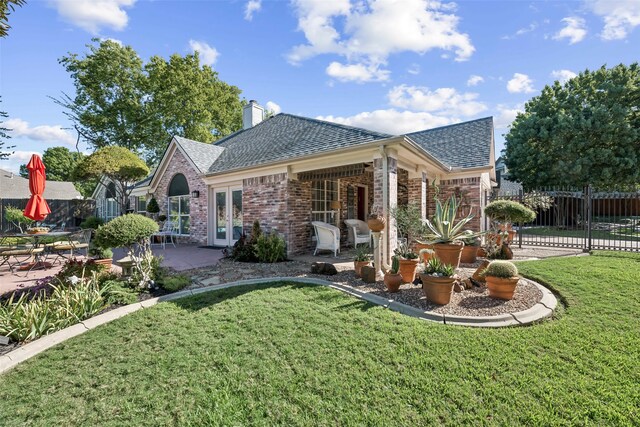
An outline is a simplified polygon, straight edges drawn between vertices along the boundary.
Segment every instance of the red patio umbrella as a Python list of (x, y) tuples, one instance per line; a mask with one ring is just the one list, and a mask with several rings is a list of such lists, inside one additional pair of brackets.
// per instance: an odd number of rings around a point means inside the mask
[(31, 196), (25, 208), (24, 213), (25, 216), (36, 221), (41, 221), (51, 212), (47, 203), (43, 196), (46, 181), (45, 166), (41, 159), (38, 155), (33, 154), (31, 159), (27, 166), (29, 173), (29, 185)]

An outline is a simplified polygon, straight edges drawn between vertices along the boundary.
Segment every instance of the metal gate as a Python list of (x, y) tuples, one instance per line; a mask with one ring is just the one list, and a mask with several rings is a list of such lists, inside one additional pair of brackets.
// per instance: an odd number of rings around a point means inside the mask
[(574, 248), (586, 250), (597, 249), (632, 251), (640, 251), (640, 190), (626, 191), (601, 191), (588, 187), (582, 189), (562, 188), (547, 188), (525, 192), (521, 190), (515, 194), (499, 192), (491, 199), (506, 199), (518, 201), (534, 209), (538, 215), (533, 222), (514, 226), (517, 231), (516, 243), (521, 247), (524, 245)]

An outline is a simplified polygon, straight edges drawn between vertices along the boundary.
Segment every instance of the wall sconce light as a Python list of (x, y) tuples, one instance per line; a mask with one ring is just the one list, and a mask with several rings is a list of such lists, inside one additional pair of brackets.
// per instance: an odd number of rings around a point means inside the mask
[(200, 192), (197, 190), (193, 190), (191, 193), (191, 198), (199, 198)]

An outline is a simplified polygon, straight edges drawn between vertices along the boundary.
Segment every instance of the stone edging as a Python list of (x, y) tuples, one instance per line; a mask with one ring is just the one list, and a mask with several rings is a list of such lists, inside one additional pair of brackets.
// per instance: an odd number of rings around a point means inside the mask
[(40, 338), (16, 349), (0, 357), (0, 374), (9, 370), (20, 363), (60, 343), (97, 327), (144, 308), (149, 308), (159, 303), (199, 294), (233, 287), (282, 281), (320, 285), (335, 289), (360, 299), (409, 316), (429, 321), (437, 322), (449, 325), (460, 325), (472, 327), (498, 327), (527, 325), (551, 316), (557, 305), (557, 300), (551, 291), (539, 284), (528, 279), (523, 279), (536, 286), (543, 294), (542, 300), (531, 308), (517, 313), (480, 317), (447, 315), (426, 311), (369, 293), (362, 292), (354, 288), (320, 279), (289, 277), (271, 277), (258, 279), (247, 279), (229, 283), (182, 291), (124, 306), (85, 320), (79, 323)]

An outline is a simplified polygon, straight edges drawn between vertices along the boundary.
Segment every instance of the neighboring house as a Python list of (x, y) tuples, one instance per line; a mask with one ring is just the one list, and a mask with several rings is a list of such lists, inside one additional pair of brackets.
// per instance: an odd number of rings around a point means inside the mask
[[(75, 226), (76, 218), (83, 215), (75, 215), (76, 211), (83, 205), (87, 203), (72, 182), (46, 181), (45, 190), (43, 194), (49, 205), (51, 213), (43, 222), (49, 225), (55, 225), (59, 226), (64, 222), (66, 226)], [(1, 231), (13, 228), (4, 219), (4, 210), (6, 206), (12, 206), (24, 209), (31, 195), (29, 187), (29, 180), (11, 172), (0, 169), (0, 221)]]
[[(181, 233), (191, 241), (205, 245), (230, 246), (244, 233), (249, 233), (254, 220), (259, 220), (265, 230), (279, 233), (286, 239), (289, 254), (309, 251), (313, 244), (311, 221), (317, 220), (336, 224), (343, 229), (343, 244), (346, 244), (346, 229), (342, 220), (352, 218), (365, 220), (375, 204), (387, 214), (394, 205), (414, 202), (420, 204), (423, 217), (433, 214), (434, 206), (432, 183), (437, 182), (441, 197), (454, 193), (461, 196), (465, 213), (472, 209), (476, 216), (470, 225), (476, 229), (481, 229), (483, 206), (495, 182), (493, 121), (490, 117), (404, 135), (392, 135), (284, 113), (262, 120), (264, 111), (254, 100), (243, 109), (243, 129), (212, 144), (206, 144), (176, 136), (172, 139), (155, 172), (133, 189), (132, 196), (146, 201), (152, 194), (160, 204), (161, 212), (180, 224)], [(397, 245), (393, 220), (389, 218), (383, 244), (387, 259)]]
[(510, 180), (510, 176), (503, 157), (501, 156), (496, 160), (495, 165), (497, 188), (493, 191), (497, 192), (497, 196), (517, 196), (521, 193), (523, 189), (522, 185), (518, 182)]

